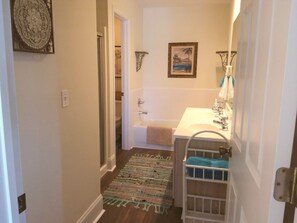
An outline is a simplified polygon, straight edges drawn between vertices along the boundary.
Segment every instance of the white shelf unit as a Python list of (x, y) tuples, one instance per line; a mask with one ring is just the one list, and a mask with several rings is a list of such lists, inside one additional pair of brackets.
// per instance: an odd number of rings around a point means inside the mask
[[(228, 182), (229, 168), (221, 168), (187, 164), (188, 157), (204, 157), (212, 159), (220, 158), (219, 150), (211, 150), (199, 148), (199, 145), (194, 148), (190, 147), (191, 143), (200, 132), (198, 132), (191, 137), (186, 145), (185, 156), (183, 162), (183, 215), (182, 213), (183, 223), (225, 223), (226, 197), (226, 193)], [(224, 196), (215, 192), (214, 195), (208, 193), (208, 188), (217, 191), (223, 191)], [(228, 140), (223, 137), (225, 144), (229, 145)], [(229, 158), (223, 158), (227, 160)], [(192, 181), (192, 185), (190, 185)]]

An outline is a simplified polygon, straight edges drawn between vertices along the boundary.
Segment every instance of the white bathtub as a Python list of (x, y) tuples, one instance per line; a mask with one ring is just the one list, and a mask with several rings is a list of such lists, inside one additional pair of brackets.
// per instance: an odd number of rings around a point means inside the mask
[(156, 120), (152, 121), (151, 119), (150, 121), (140, 122), (134, 125), (134, 143), (133, 147), (142, 148), (152, 149), (163, 150), (173, 151), (173, 138), (172, 141), (172, 146), (167, 146), (151, 144), (147, 144), (146, 142), (147, 126), (151, 125), (152, 126), (168, 127), (172, 128), (173, 134), (175, 130), (179, 122), (179, 121)]

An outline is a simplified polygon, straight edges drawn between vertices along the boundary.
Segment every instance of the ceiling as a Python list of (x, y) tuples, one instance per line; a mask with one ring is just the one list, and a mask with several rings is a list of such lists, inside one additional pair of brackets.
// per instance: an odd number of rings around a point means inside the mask
[(138, 0), (139, 4), (143, 6), (141, 7), (165, 7), (172, 6), (170, 7), (181, 6), (186, 6), (193, 5), (201, 3), (220, 4), (226, 4), (230, 3), (230, 0)]

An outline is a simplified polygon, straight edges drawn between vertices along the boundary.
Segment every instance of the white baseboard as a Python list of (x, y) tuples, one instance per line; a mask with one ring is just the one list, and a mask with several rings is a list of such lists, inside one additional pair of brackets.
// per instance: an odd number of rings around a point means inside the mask
[(110, 172), (113, 172), (115, 170), (116, 166), (115, 164), (111, 169), (107, 170)]
[(105, 212), (105, 211), (103, 208), (102, 210), (95, 220), (94, 219), (93, 223), (97, 223), (102, 216)]
[(108, 158), (107, 163), (107, 167), (108, 171), (113, 171), (115, 169), (116, 165), (116, 157), (114, 153), (112, 156)]
[(105, 163), (100, 169), (100, 177), (103, 177), (107, 172), (108, 171), (107, 166)]
[(103, 196), (100, 194), (96, 199), (84, 213), (77, 221), (76, 223), (89, 223), (91, 222), (96, 223), (103, 214), (104, 213), (103, 206)]

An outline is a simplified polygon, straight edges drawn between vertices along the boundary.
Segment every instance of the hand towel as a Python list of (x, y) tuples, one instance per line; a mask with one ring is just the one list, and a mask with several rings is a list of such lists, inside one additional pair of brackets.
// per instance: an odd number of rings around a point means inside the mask
[(233, 76), (229, 76), (228, 85), (228, 99), (232, 99), (234, 96), (234, 83), (233, 78), (234, 80)]
[(221, 89), (219, 93), (219, 97), (224, 99), (227, 100), (228, 83), (228, 77), (229, 76), (225, 75), (223, 83)]

